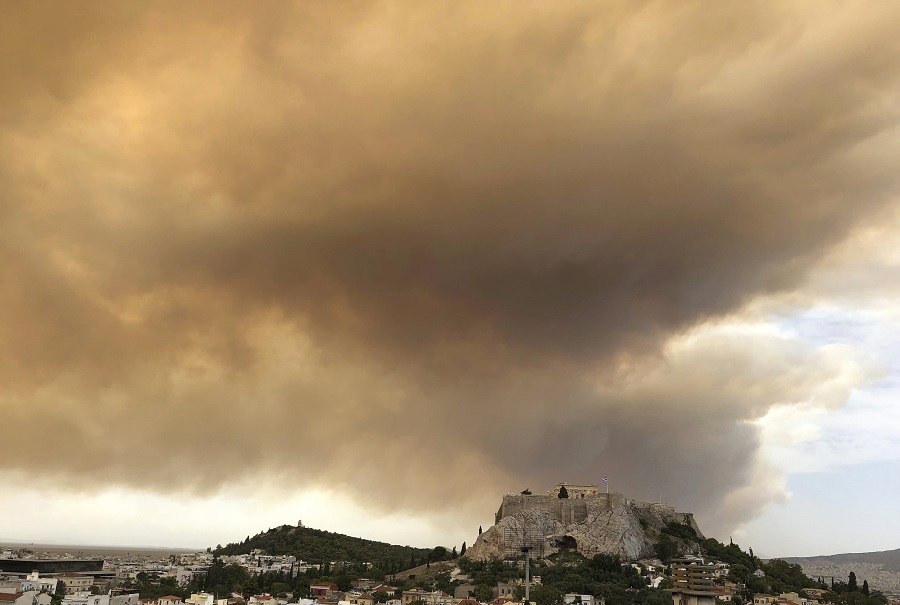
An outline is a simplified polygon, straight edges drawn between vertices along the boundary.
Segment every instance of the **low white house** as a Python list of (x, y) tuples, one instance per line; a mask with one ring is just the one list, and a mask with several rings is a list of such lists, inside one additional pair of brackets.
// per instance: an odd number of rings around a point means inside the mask
[(565, 595), (564, 596), (564, 604), (569, 605), (581, 603), (581, 605), (605, 605), (605, 599), (602, 597), (595, 597), (594, 595), (570, 593)]
[(192, 593), (190, 598), (185, 600), (185, 605), (216, 605), (216, 599), (213, 594), (202, 592), (204, 593)]
[(136, 592), (126, 592), (124, 593), (114, 593), (110, 595), (109, 605), (140, 605), (140, 595)]
[(57, 588), (59, 580), (58, 578), (42, 578), (36, 570), (27, 575), (25, 582), (35, 584), (33, 589), (54, 594)]
[(51, 595), (35, 590), (20, 592), (13, 592), (9, 593), (5, 592), (0, 593), (0, 605), (50, 605), (51, 601)]
[(75, 594), (65, 596), (62, 601), (62, 605), (140, 605), (140, 597), (138, 592), (119, 592), (95, 595), (88, 592), (80, 592)]
[(110, 596), (107, 594), (93, 595), (88, 592), (79, 592), (74, 594), (67, 594), (62, 601), (62, 605), (110, 605)]

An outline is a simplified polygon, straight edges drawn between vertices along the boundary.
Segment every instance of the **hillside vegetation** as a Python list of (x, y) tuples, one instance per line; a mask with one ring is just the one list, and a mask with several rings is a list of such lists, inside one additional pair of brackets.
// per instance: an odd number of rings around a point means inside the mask
[(430, 549), (394, 545), (311, 528), (285, 525), (262, 532), (239, 542), (217, 547), (213, 552), (217, 555), (229, 555), (248, 554), (255, 549), (260, 549), (271, 555), (293, 555), (304, 561), (323, 564), (332, 562), (367, 563), (389, 574), (416, 566), (422, 563), (447, 559), (450, 555), (446, 548), (440, 546)]
[[(264, 591), (279, 594), (291, 592), (296, 596), (308, 596), (310, 583), (328, 580), (347, 591), (352, 579), (363, 576), (388, 582), (400, 592), (409, 588), (439, 589), (452, 594), (457, 586), (466, 583), (475, 597), (483, 601), (491, 600), (491, 590), (498, 582), (521, 579), (524, 575), (521, 561), (455, 559), (455, 554), (442, 547), (427, 549), (393, 545), (305, 527), (282, 526), (216, 549), (216, 555), (248, 554), (255, 548), (274, 555), (290, 554), (309, 562), (322, 564), (322, 568), (293, 576), (286, 572), (251, 575), (238, 565), (225, 565), (218, 558), (198, 585), (177, 589), (165, 586), (177, 595), (200, 588), (218, 593), (236, 591), (248, 594)], [(658, 531), (657, 551), (661, 558), (671, 557), (687, 548), (695, 549), (711, 559), (729, 563), (731, 567), (728, 579), (745, 585), (745, 589), (735, 597), (735, 605), (751, 602), (754, 593), (798, 592), (802, 595), (807, 588), (827, 589), (826, 598), (837, 605), (885, 605), (887, 600), (860, 578), (859, 586), (853, 573), (849, 582), (828, 582), (808, 577), (799, 565), (776, 559), (764, 561), (733, 543), (725, 545), (712, 538), (701, 538), (690, 525), (669, 523)], [(671, 595), (662, 589), (649, 587), (649, 572), (645, 566), (632, 567), (616, 556), (602, 554), (587, 558), (573, 550), (564, 550), (546, 558), (532, 560), (532, 574), (542, 576), (543, 584), (534, 587), (531, 598), (538, 605), (562, 605), (562, 594), (571, 593), (603, 595), (608, 605), (665, 605), (671, 603)], [(455, 578), (451, 572), (457, 564), (464, 576)], [(661, 588), (671, 587), (671, 579), (666, 577)], [(396, 595), (380, 594), (376, 597), (383, 600)], [(524, 588), (519, 586), (516, 596), (521, 599)]]

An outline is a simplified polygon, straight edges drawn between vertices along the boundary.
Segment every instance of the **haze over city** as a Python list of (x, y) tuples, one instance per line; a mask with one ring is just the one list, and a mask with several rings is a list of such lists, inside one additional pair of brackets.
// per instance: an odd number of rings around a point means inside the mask
[(507, 492), (544, 491), (559, 481), (608, 484), (611, 491), (691, 512), (706, 535), (752, 547), (762, 557), (898, 549), (900, 490), (900, 204), (900, 4), (892, 2), (477, 2), (219, 2), (3, 3), (0, 12), (0, 408), (4, 444), (0, 472), (0, 539), (58, 543), (208, 547), (289, 522), (415, 547), (472, 542)]

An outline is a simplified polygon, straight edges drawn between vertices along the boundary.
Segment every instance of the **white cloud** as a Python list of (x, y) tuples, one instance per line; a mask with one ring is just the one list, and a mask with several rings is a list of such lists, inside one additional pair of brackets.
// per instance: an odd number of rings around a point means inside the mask
[[(900, 291), (900, 215), (894, 214), (861, 230), (823, 260), (818, 269), (811, 274), (805, 287), (787, 296), (756, 301), (751, 307), (755, 318), (777, 324), (782, 333), (821, 348), (832, 348), (835, 354), (857, 362), (843, 367), (846, 375), (834, 377), (835, 382), (850, 379), (855, 368), (867, 377), (854, 386), (845, 403), (818, 396), (797, 404), (774, 407), (757, 423), (761, 430), (764, 459), (785, 474), (787, 499), (782, 505), (768, 508), (762, 516), (734, 535), (751, 541), (774, 555), (846, 552), (885, 548), (883, 530), (868, 519), (883, 518), (881, 498), (865, 499), (850, 504), (831, 501), (837, 497), (826, 487), (856, 477), (876, 476), (900, 463), (900, 339), (900, 308), (895, 304)], [(810, 531), (833, 515), (835, 507), (850, 511), (858, 520), (851, 535), (836, 535), (830, 540), (819, 539)], [(886, 483), (878, 488), (891, 492), (894, 488)]]

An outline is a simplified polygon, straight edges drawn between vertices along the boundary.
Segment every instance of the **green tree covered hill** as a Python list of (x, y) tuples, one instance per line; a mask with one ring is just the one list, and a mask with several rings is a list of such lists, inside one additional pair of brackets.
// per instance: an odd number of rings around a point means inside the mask
[(428, 562), (434, 562), (450, 558), (450, 551), (440, 546), (430, 549), (394, 545), (306, 527), (297, 527), (285, 525), (263, 532), (239, 542), (217, 547), (213, 552), (217, 555), (229, 555), (248, 554), (255, 549), (260, 549), (271, 555), (293, 555), (300, 559), (311, 563), (348, 562), (354, 564), (368, 563), (386, 573), (393, 573)]

